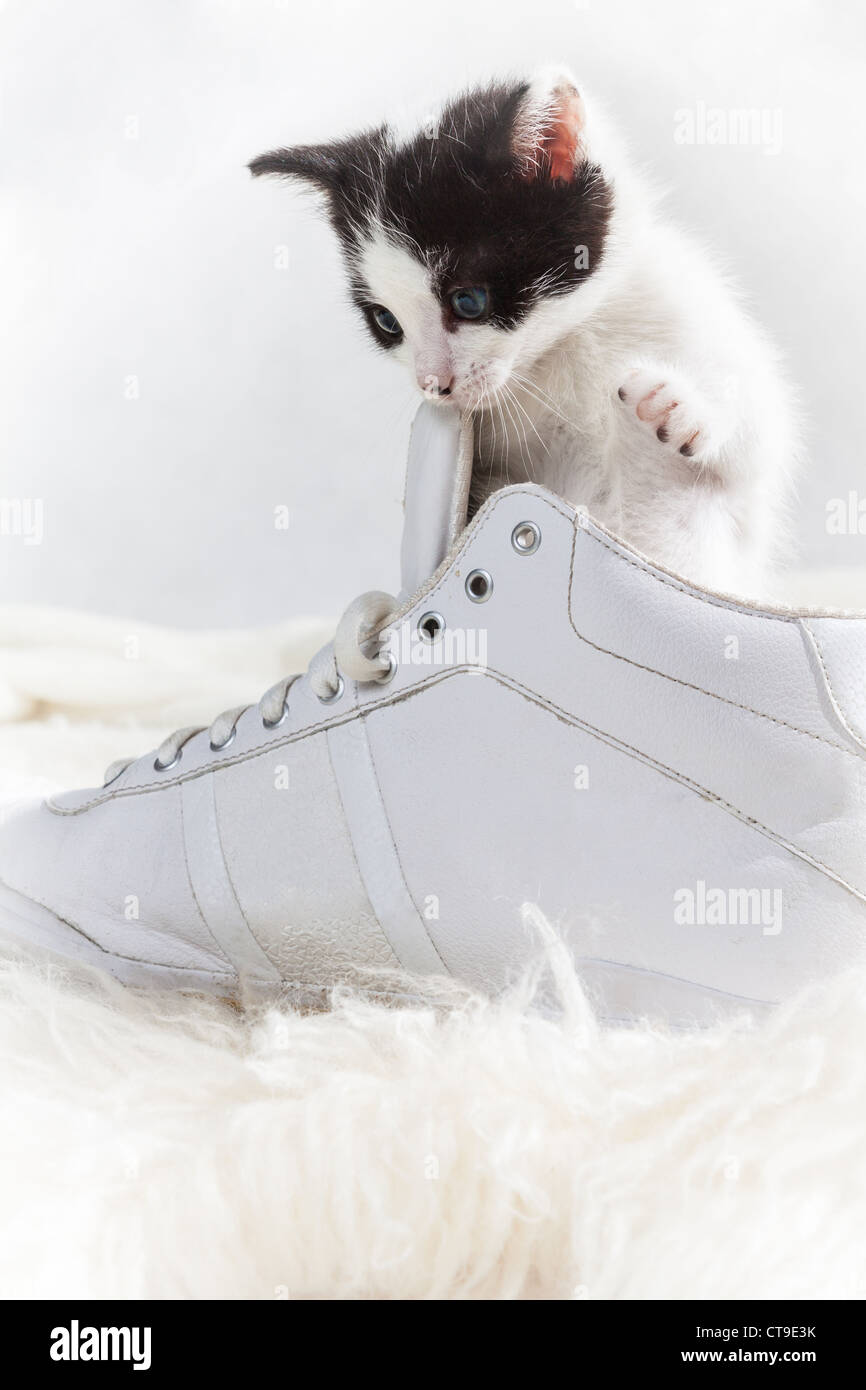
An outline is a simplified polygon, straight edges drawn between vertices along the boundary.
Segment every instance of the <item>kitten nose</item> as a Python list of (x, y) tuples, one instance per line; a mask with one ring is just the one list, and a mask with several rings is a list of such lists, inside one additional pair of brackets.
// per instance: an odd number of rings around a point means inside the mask
[(441, 374), (427, 373), (418, 373), (418, 382), (423, 392), (427, 395), (437, 397), (446, 397), (450, 395), (454, 382), (454, 373)]

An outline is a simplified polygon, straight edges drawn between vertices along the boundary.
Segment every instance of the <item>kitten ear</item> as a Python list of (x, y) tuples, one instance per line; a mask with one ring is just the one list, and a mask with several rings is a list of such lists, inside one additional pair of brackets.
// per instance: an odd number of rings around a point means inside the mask
[(252, 160), (248, 166), (253, 176), (272, 175), (283, 177), (298, 177), (323, 190), (331, 190), (338, 181), (342, 167), (341, 151), (339, 144), (324, 144), (277, 149), (263, 154)]
[(529, 85), (517, 108), (512, 129), (511, 149), (524, 177), (529, 180), (546, 178), (555, 181), (572, 182), (586, 157), (585, 138), (586, 113), (584, 103), (573, 77), (564, 69), (551, 69), (538, 74)]

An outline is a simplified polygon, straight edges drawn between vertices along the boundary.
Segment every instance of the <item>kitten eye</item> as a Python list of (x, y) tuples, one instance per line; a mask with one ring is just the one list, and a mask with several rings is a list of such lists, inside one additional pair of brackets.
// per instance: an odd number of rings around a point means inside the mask
[(481, 287), (459, 288), (451, 294), (450, 299), (451, 308), (457, 317), (467, 320), (475, 320), (487, 315), (489, 297), (487, 290)]
[(373, 309), (372, 313), (375, 321), (379, 328), (388, 335), (396, 337), (402, 335), (402, 329), (399, 322), (390, 310), (381, 306)]

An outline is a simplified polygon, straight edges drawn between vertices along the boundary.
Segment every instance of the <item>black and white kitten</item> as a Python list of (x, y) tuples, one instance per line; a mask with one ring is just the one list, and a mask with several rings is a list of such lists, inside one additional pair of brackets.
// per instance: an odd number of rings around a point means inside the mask
[(425, 395), (454, 403), (477, 414), (474, 506), (499, 486), (529, 478), (559, 494), (672, 570), (714, 588), (757, 593), (785, 543), (784, 516), (796, 446), (791, 402), (771, 347), (702, 251), (657, 215), (649, 196), (567, 72), (555, 69), (526, 82), (499, 83), (460, 96), (416, 134), (401, 139), (387, 126), (333, 143), (276, 150), (251, 162), (252, 173), (299, 177), (322, 191), (345, 255), (352, 294), (376, 343), (410, 368)]

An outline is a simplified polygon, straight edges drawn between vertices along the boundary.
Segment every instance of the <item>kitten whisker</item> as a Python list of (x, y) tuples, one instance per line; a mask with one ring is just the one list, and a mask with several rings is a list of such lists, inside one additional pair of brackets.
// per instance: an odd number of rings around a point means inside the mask
[[(549, 458), (550, 452), (546, 442), (538, 430), (530, 415), (514, 393), (506, 386), (515, 406), (532, 429), (545, 452)], [(526, 440), (525, 430), (524, 428), (524, 437)]]
[[(507, 413), (511, 425), (515, 427), (515, 421), (506, 391), (506, 388), (500, 388), (502, 404), (504, 409)], [(527, 479), (530, 480), (530, 474), (527, 461), (524, 455), (521, 441), (518, 439), (521, 451), (521, 461), (523, 464)]]
[(504, 384), (502, 389), (509, 402), (509, 415), (511, 415), (511, 408), (513, 404), (517, 426), (520, 430), (522, 438), (521, 447), (521, 456), (528, 481), (532, 481), (532, 472), (530, 467), (531, 459), (531, 451), (529, 447), (525, 426), (521, 418), (525, 414), (508, 386)]
[(502, 425), (504, 442), (504, 450), (502, 461), (505, 472), (506, 485), (510, 484), (509, 464), (508, 453), (508, 433), (504, 418), (501, 401), (498, 395), (494, 394), (492, 398), (497, 407)]
[(529, 396), (550, 413), (574, 430), (580, 432), (581, 427), (577, 422), (562, 413), (551, 398), (547, 395), (537, 383), (512, 370), (511, 376), (517, 383), (519, 388), (524, 390)]

